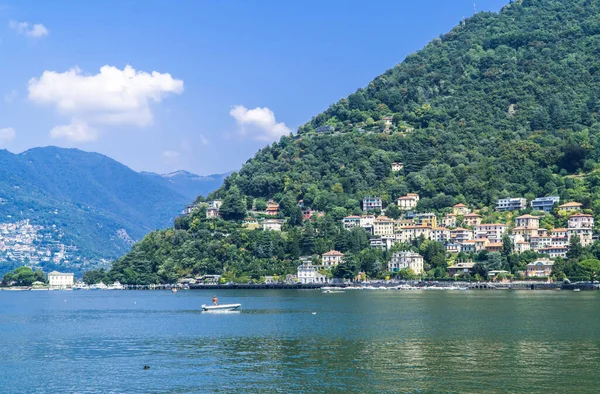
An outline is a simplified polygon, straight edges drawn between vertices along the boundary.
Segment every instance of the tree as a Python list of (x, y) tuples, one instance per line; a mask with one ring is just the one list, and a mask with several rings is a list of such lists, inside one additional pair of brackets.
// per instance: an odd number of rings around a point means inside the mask
[(594, 259), (585, 259), (587, 260), (580, 261), (578, 264), (585, 272), (589, 274), (590, 278), (590, 280), (595, 280), (600, 273), (600, 260)]
[(580, 237), (576, 234), (570, 238), (569, 243), (569, 247), (566, 255), (569, 260), (576, 260), (580, 258), (582, 256), (583, 252), (583, 248), (580, 242)]
[(258, 211), (265, 211), (267, 207), (267, 203), (262, 199), (256, 199), (254, 203), (255, 209)]
[(504, 235), (502, 238), (503, 247), (502, 254), (503, 256), (507, 257), (512, 254), (513, 250), (513, 245), (511, 239), (507, 236), (509, 235)]
[(399, 219), (402, 213), (398, 206), (396, 204), (392, 203), (393, 204), (388, 205), (385, 212), (388, 217), (392, 219)]
[(238, 188), (235, 186), (230, 189), (228, 193), (224, 199), (219, 211), (221, 216), (226, 220), (242, 220), (246, 215), (246, 206)]

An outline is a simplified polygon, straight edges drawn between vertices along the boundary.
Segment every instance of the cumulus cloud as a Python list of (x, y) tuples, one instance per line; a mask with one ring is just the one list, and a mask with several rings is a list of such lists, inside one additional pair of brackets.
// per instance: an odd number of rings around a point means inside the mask
[(82, 130), (82, 123), (87, 128), (110, 125), (127, 125), (141, 127), (151, 125), (153, 118), (151, 104), (161, 102), (164, 97), (170, 94), (179, 94), (183, 92), (183, 81), (175, 79), (168, 73), (138, 71), (128, 65), (122, 70), (115, 67), (106, 65), (101, 68), (98, 74), (86, 75), (77, 67), (64, 72), (44, 71), (40, 78), (33, 78), (29, 81), (28, 90), (28, 99), (35, 103), (54, 107), (58, 113), (78, 119), (79, 124), (70, 125), (71, 129), (77, 129)]
[(84, 122), (76, 119), (73, 119), (70, 124), (55, 126), (50, 132), (51, 137), (55, 139), (65, 139), (74, 143), (83, 143), (96, 141), (98, 137), (97, 131)]
[(0, 145), (2, 145), (10, 142), (15, 139), (16, 135), (16, 133), (14, 129), (10, 127), (6, 128), (0, 128)]
[(26, 22), (9, 21), (9, 27), (18, 33), (22, 35), (28, 36), (34, 38), (38, 38), (46, 36), (49, 34), (49, 30), (42, 24), (31, 24)]
[(276, 140), (282, 136), (290, 133), (292, 131), (282, 122), (277, 122), (273, 111), (266, 107), (262, 108), (258, 107), (250, 110), (242, 105), (236, 105), (230, 110), (230, 114), (236, 121), (243, 135), (250, 135), (252, 138), (263, 141), (272, 141)]

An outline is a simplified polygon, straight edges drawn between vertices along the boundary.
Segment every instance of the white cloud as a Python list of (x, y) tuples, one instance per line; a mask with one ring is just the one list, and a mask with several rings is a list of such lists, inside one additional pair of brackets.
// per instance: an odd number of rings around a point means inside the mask
[(8, 143), (15, 139), (16, 135), (16, 133), (14, 129), (10, 127), (6, 128), (0, 128), (0, 145)]
[(241, 105), (236, 105), (230, 110), (230, 114), (236, 121), (240, 128), (240, 132), (244, 135), (251, 134), (254, 139), (265, 141), (273, 141), (278, 139), (282, 136), (288, 134), (292, 131), (282, 122), (277, 122), (273, 111), (266, 107), (262, 108), (258, 107), (250, 110)]
[(9, 27), (21, 35), (25, 35), (34, 38), (38, 38), (46, 36), (49, 34), (49, 30), (42, 24), (31, 24), (26, 22), (9, 21)]
[(200, 141), (202, 145), (209, 145), (210, 143), (208, 139), (202, 134), (200, 134), (199, 137)]
[(65, 139), (74, 143), (79, 143), (92, 142), (97, 140), (98, 134), (96, 130), (92, 128), (84, 122), (76, 119), (73, 119), (71, 123), (66, 125), (60, 125), (53, 128), (50, 132), (51, 137), (55, 139)]
[(73, 68), (63, 73), (52, 71), (44, 71), (39, 79), (33, 78), (29, 81), (28, 90), (28, 99), (39, 104), (53, 106), (61, 114), (76, 118), (81, 122), (94, 127), (106, 125), (130, 125), (141, 127), (151, 125), (153, 118), (151, 103), (159, 103), (167, 94), (179, 94), (183, 92), (183, 81), (175, 79), (168, 73), (138, 71), (128, 65), (122, 70), (115, 67), (106, 65), (101, 68), (99, 73), (94, 75), (86, 75), (78, 68)]
[(4, 95), (4, 100), (5, 102), (10, 104), (11, 103), (15, 100), (18, 94), (17, 90), (16, 89), (12, 89), (12, 90)]
[(166, 159), (174, 160), (177, 159), (181, 156), (180, 152), (169, 150), (162, 152), (162, 156)]

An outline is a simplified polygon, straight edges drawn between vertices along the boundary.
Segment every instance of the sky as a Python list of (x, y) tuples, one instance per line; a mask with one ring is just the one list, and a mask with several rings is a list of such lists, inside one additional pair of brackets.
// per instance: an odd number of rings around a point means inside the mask
[(0, 148), (16, 153), (35, 147), (52, 145), (102, 153), (138, 171), (169, 172), (182, 169), (203, 175), (237, 170), (261, 148), (292, 132), (333, 103), (347, 96), (457, 24), (477, 11), (499, 11), (509, 0), (448, 0), (390, 1), (318, 0), (288, 1), (273, 0), (237, 1), (164, 0), (46, 1), (15, 0), (0, 4)]

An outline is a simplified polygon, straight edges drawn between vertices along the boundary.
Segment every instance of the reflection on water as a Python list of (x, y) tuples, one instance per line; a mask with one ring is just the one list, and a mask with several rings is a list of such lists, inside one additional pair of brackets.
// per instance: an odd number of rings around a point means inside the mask
[(600, 299), (596, 293), (486, 292), (455, 293), (349, 292), (334, 298), (315, 292), (239, 292), (220, 293), (219, 298), (244, 303), (242, 312), (223, 314), (204, 314), (197, 309), (207, 295), (200, 292), (180, 292), (175, 295), (165, 292), (103, 292), (71, 294), (67, 302), (50, 293), (0, 297), (0, 386), (10, 392), (307, 392), (568, 392), (597, 392), (597, 372), (600, 366), (600, 332), (597, 319)]

